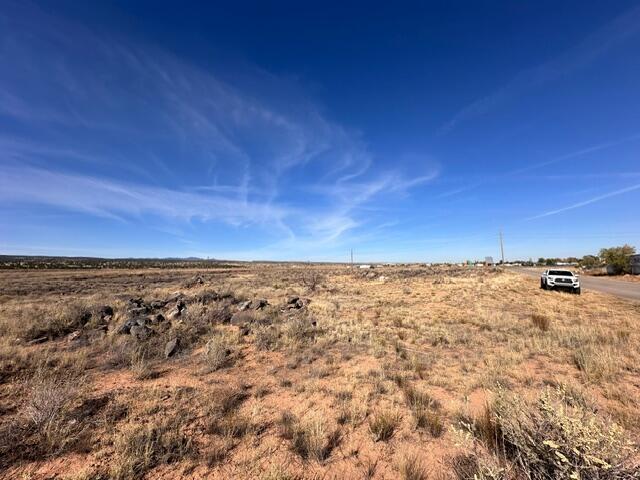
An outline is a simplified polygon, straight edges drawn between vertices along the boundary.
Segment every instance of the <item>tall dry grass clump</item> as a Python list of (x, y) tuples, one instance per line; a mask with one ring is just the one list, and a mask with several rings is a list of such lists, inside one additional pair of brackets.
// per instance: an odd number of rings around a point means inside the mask
[(115, 455), (113, 459), (110, 477), (119, 480), (131, 480), (143, 478), (147, 471), (160, 464), (169, 464), (179, 461), (193, 452), (194, 448), (190, 438), (184, 434), (184, 419), (179, 415), (163, 418), (148, 424), (130, 424), (124, 427), (115, 438), (114, 445)]
[(291, 441), (291, 449), (299, 455), (304, 460), (309, 459), (322, 462), (329, 458), (332, 452), (339, 444), (342, 437), (341, 432), (338, 428), (330, 429), (324, 421), (318, 418), (315, 418), (305, 422), (301, 421), (291, 413), (287, 412), (283, 412), (279, 421), (280, 434), (282, 437)]
[(372, 415), (369, 421), (369, 430), (373, 437), (374, 441), (387, 441), (392, 437), (399, 426), (402, 419), (400, 412), (389, 410), (381, 410)]
[(540, 313), (531, 313), (531, 321), (534, 326), (540, 330), (544, 332), (549, 331), (551, 325), (551, 321), (550, 317), (544, 314)]

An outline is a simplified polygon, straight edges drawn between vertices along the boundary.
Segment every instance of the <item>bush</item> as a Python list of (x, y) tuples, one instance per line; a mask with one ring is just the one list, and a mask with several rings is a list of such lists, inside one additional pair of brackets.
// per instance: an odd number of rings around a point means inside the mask
[(599, 255), (604, 261), (607, 266), (610, 266), (613, 270), (614, 274), (630, 273), (630, 260), (629, 255), (635, 254), (635, 248), (626, 244), (620, 247), (616, 247), (601, 249)]
[(259, 350), (274, 350), (277, 345), (279, 337), (279, 330), (275, 326), (263, 325), (258, 325), (253, 329), (255, 340), (256, 348)]
[(631, 449), (620, 427), (612, 423), (606, 423), (597, 418), (594, 413), (581, 408), (564, 404), (552, 390), (546, 390), (532, 407), (516, 397), (500, 391), (476, 424), (476, 432), (491, 449), (514, 462), (528, 479), (545, 480), (552, 478), (598, 479), (617, 480), (637, 478), (638, 470), (627, 463)]

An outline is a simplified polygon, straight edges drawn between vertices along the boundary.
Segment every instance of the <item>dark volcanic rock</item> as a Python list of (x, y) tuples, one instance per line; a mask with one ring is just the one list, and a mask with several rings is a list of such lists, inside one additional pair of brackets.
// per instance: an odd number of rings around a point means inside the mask
[(217, 292), (213, 291), (207, 291), (195, 296), (192, 301), (206, 305), (218, 301), (220, 297)]
[(255, 310), (261, 310), (265, 308), (265, 307), (269, 305), (268, 301), (265, 299), (256, 299), (258, 300), (253, 300), (251, 303), (251, 307)]
[(286, 303), (284, 307), (286, 309), (299, 309), (303, 308), (310, 303), (310, 300), (305, 298), (301, 298), (297, 296), (293, 296), (288, 298)]
[(172, 356), (177, 352), (178, 348), (178, 340), (176, 337), (175, 339), (169, 340), (165, 346), (164, 352), (165, 358), (168, 358)]
[(146, 326), (134, 325), (130, 327), (130, 334), (134, 337), (139, 341), (145, 341), (153, 334), (153, 330)]
[(146, 317), (137, 316), (139, 317), (129, 318), (125, 323), (120, 326), (117, 331), (118, 334), (128, 334), (132, 333), (132, 328), (136, 326), (145, 327), (148, 320)]
[(143, 315), (147, 313), (148, 313), (148, 308), (145, 306), (141, 307), (137, 307), (131, 308), (128, 310), (129, 314), (134, 315)]

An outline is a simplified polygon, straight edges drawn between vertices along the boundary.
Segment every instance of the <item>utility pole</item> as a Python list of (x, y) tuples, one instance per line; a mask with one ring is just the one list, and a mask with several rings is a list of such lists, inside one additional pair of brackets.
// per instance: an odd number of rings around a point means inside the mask
[(350, 252), (351, 257), (351, 261), (350, 259), (351, 265), (351, 269), (353, 269), (353, 250), (352, 248)]
[(503, 238), (503, 234), (501, 229), (499, 235), (500, 240), (501, 258), (501, 263), (504, 264), (504, 255)]

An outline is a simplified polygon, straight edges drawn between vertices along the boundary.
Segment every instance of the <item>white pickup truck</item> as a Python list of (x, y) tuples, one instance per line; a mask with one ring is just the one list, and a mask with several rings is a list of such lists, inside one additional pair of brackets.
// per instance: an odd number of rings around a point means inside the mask
[(553, 270), (549, 269), (544, 271), (541, 276), (540, 288), (547, 290), (559, 288), (569, 289), (572, 293), (579, 294), (581, 293), (580, 281), (577, 275), (570, 271), (566, 270)]

